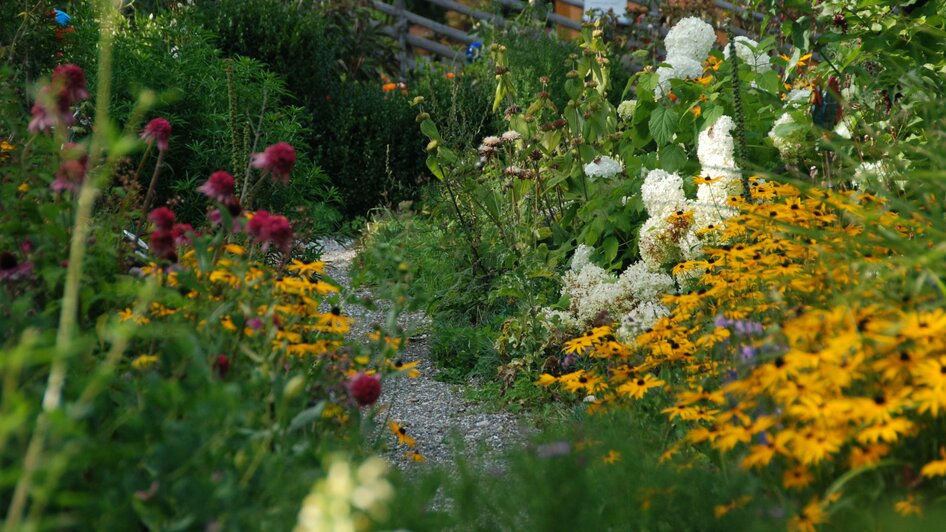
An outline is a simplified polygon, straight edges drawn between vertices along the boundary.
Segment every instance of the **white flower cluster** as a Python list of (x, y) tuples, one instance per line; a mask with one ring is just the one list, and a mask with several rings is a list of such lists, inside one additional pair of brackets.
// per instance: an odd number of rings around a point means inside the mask
[(902, 191), (906, 185), (906, 180), (895, 178), (900, 176), (894, 171), (884, 161), (875, 161), (873, 162), (862, 162), (855, 170), (852, 179), (855, 186), (860, 190), (871, 190), (875, 191), (882, 187), (886, 187), (890, 188), (894, 185)]
[[(736, 36), (734, 39), (734, 46), (738, 59), (751, 67), (757, 72), (761, 73), (771, 69), (770, 57), (763, 51), (756, 51), (759, 46), (757, 42), (745, 36)], [(730, 46), (724, 47), (724, 58), (728, 60), (730, 56)]]
[(385, 478), (388, 467), (384, 459), (377, 457), (370, 458), (356, 468), (345, 459), (334, 456), (330, 461), (326, 478), (318, 481), (310, 494), (304, 498), (294, 532), (314, 532), (329, 531), (344, 532), (367, 529), (370, 525), (370, 520), (383, 519), (387, 513), (387, 504), (393, 497), (394, 491), (391, 485)]
[(673, 279), (665, 273), (653, 271), (641, 262), (632, 265), (618, 276), (613, 275), (588, 260), (593, 250), (585, 246), (579, 246), (572, 261), (572, 267), (563, 277), (562, 293), (568, 298), (570, 305), (567, 311), (544, 309), (538, 314), (548, 327), (573, 331), (578, 331), (587, 327), (603, 313), (607, 313), (610, 319), (621, 323), (619, 333), (623, 331), (622, 339), (630, 341), (643, 330), (652, 325), (656, 319), (667, 314), (669, 310), (658, 301), (660, 296), (674, 289)]
[(623, 172), (623, 165), (618, 161), (607, 156), (601, 156), (584, 166), (584, 171), (587, 176), (592, 179), (600, 178), (601, 179), (609, 179)]
[(791, 114), (785, 112), (780, 118), (775, 121), (771, 130), (768, 135), (782, 158), (787, 163), (792, 164), (797, 163), (805, 148), (804, 144), (807, 135), (804, 128), (796, 128), (786, 133), (777, 131), (778, 126), (797, 124)]
[(648, 173), (641, 187), (641, 198), (650, 217), (657, 218), (665, 218), (675, 211), (686, 208), (686, 199), (683, 189), (683, 182), (682, 177), (675, 173), (669, 173), (660, 169), (655, 169)]
[(662, 96), (669, 91), (671, 79), (684, 79), (701, 77), (703, 73), (703, 62), (707, 57), (712, 46), (716, 39), (715, 30), (707, 23), (696, 17), (689, 17), (681, 20), (670, 30), (664, 40), (667, 56), (664, 62), (669, 65), (657, 69), (658, 80), (657, 95)]
[(717, 224), (736, 213), (725, 206), (728, 197), (742, 193), (741, 175), (736, 165), (734, 152), (735, 144), (731, 132), (735, 125), (731, 117), (723, 114), (713, 125), (699, 134), (697, 153), (701, 166), (701, 177), (713, 179), (710, 183), (700, 182), (697, 191), (697, 211), (694, 225), (698, 231), (710, 224)]
[(628, 122), (632, 120), (637, 104), (637, 100), (625, 100), (620, 103), (617, 108), (617, 112), (620, 118), (624, 121)]

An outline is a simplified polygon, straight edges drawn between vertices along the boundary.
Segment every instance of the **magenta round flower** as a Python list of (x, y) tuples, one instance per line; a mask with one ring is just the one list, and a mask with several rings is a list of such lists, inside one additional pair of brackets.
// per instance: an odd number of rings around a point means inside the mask
[(291, 225), (285, 217), (278, 215), (272, 215), (267, 211), (261, 210), (256, 212), (247, 224), (247, 231), (254, 240), (262, 244), (264, 250), (268, 249), (269, 245), (274, 245), (284, 253), (288, 253), (292, 238), (292, 232)]
[(257, 153), (252, 155), (251, 164), (253, 168), (261, 169), (265, 172), (270, 174), (274, 180), (281, 180), (284, 184), (288, 184), (289, 175), (293, 168), (296, 161), (296, 156), (295, 149), (289, 144), (285, 142), (280, 142), (266, 148), (263, 153)]
[(155, 224), (155, 225), (158, 230), (169, 231), (171, 230), (176, 220), (175, 214), (167, 207), (160, 207), (151, 211), (148, 217), (149, 221)]
[(157, 229), (151, 233), (149, 240), (149, 248), (152, 254), (160, 258), (172, 261), (177, 261), (176, 245), (174, 236), (171, 230)]
[(379, 380), (375, 376), (360, 373), (350, 382), (350, 391), (357, 404), (362, 407), (371, 405), (375, 403), (381, 394), (381, 385)]
[(192, 242), (192, 238), (196, 233), (190, 224), (174, 224), (171, 230), (171, 234), (174, 240), (175, 244), (179, 246), (188, 245)]
[(151, 120), (144, 128), (140, 136), (141, 139), (149, 143), (156, 142), (159, 151), (163, 152), (167, 150), (169, 146), (169, 140), (172, 130), (170, 122), (163, 118), (159, 117)]
[(217, 171), (212, 174), (204, 184), (196, 189), (210, 199), (217, 202), (226, 204), (235, 192), (235, 184), (234, 177), (226, 171)]
[(52, 83), (54, 84), (61, 99), (66, 101), (66, 106), (70, 105), (78, 101), (89, 99), (90, 95), (86, 87), (86, 77), (83, 70), (78, 66), (74, 64), (64, 64), (56, 67), (52, 74)]

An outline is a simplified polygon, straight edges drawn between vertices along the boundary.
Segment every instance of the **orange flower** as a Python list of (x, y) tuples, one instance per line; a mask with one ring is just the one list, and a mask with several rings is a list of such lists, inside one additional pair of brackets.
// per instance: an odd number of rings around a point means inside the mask
[(446, 74), (446, 78), (451, 80), (455, 78), (455, 74), (452, 72), (447, 72)]
[(394, 90), (398, 87), (396, 83), (384, 83), (386, 84), (382, 85), (382, 90), (385, 92), (389, 92)]

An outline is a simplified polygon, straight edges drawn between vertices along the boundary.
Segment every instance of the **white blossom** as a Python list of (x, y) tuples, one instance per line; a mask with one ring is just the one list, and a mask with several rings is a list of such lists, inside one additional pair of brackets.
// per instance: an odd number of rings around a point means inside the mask
[(686, 202), (686, 198), (683, 189), (683, 182), (682, 177), (675, 173), (672, 174), (660, 169), (655, 169), (648, 173), (641, 187), (641, 197), (649, 216), (664, 218), (670, 213), (681, 209)]
[(701, 64), (706, 59), (712, 46), (716, 40), (716, 33), (712, 26), (696, 17), (688, 17), (681, 20), (670, 29), (664, 40), (667, 57), (677, 56), (688, 58)]
[(783, 113), (774, 123), (772, 128), (768, 135), (784, 161), (790, 164), (797, 163), (805, 148), (806, 131), (802, 128), (795, 129), (787, 133), (781, 134), (776, 130), (779, 126), (796, 124), (791, 114), (787, 113)]
[(501, 141), (508, 143), (512, 143), (520, 139), (522, 135), (516, 131), (511, 130), (503, 133), (501, 137)]
[(581, 271), (585, 266), (591, 262), (591, 256), (594, 252), (593, 248), (584, 244), (579, 244), (575, 250), (570, 265), (570, 269), (576, 272)]
[(658, 83), (656, 90), (657, 96), (662, 96), (668, 93), (670, 89), (670, 80), (675, 79), (693, 79), (701, 77), (703, 73), (703, 67), (701, 62), (686, 56), (676, 55), (669, 55), (665, 61), (671, 66), (662, 66), (657, 69)]
[(625, 121), (631, 121), (633, 117), (637, 104), (637, 100), (625, 100), (620, 103), (617, 108), (617, 112), (620, 118)]
[[(759, 46), (757, 42), (745, 36), (736, 36), (734, 40), (734, 45), (737, 57), (744, 63), (748, 65), (754, 70), (760, 73), (771, 69), (769, 56), (763, 51), (755, 51)], [(727, 45), (724, 49), (724, 57), (728, 60), (730, 57), (730, 46)]]
[(584, 171), (587, 176), (592, 179), (600, 178), (607, 179), (615, 176), (623, 172), (623, 167), (620, 162), (607, 156), (601, 156), (584, 166)]

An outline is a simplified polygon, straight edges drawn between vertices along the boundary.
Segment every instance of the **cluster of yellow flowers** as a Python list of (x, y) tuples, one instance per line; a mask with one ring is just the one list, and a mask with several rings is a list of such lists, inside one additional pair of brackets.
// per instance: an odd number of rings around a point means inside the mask
[[(679, 263), (673, 273), (690, 273), (697, 281), (691, 291), (662, 298), (672, 311), (629, 345), (617, 343), (609, 327), (599, 327), (567, 343), (565, 351), (589, 357), (584, 368), (561, 376), (542, 375), (540, 385), (558, 384), (574, 393), (593, 395), (592, 408), (650, 395), (665, 402), (662, 412), (674, 423), (689, 427), (685, 440), (674, 443), (663, 456), (666, 461), (689, 445), (705, 446), (724, 453), (735, 453), (744, 469), (762, 469), (780, 476), (783, 488), (805, 495), (807, 488), (830, 483), (846, 471), (874, 467), (908, 441), (935, 434), (939, 414), (946, 410), (946, 313), (915, 289), (916, 272), (889, 247), (891, 240), (919, 240), (925, 227), (918, 215), (909, 219), (886, 208), (883, 200), (865, 193), (802, 190), (790, 185), (752, 179), (752, 202), (735, 196), (728, 203), (741, 213), (709, 231), (717, 231), (720, 245), (706, 249), (705, 258)], [(931, 461), (934, 437), (901, 457), (924, 477), (946, 476), (946, 449), (941, 459)], [(808, 529), (825, 520), (825, 508), (841, 494), (811, 500), (790, 523), (796, 528)], [(895, 506), (902, 514), (918, 513), (919, 507), (913, 493)]]

